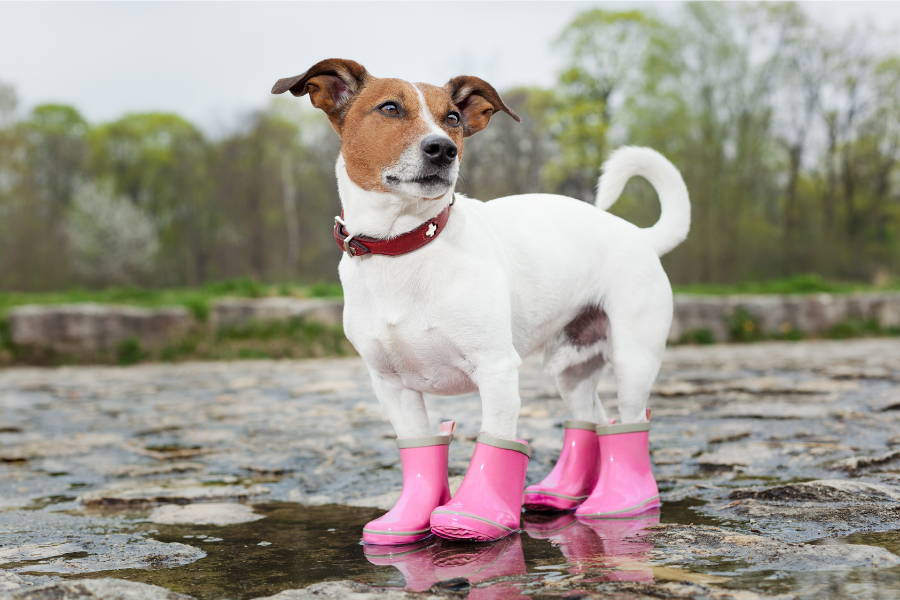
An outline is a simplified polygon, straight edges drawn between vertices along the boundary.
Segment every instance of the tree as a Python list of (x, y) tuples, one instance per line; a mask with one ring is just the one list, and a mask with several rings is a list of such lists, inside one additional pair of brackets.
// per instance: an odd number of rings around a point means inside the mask
[(153, 218), (160, 240), (159, 265), (156, 282), (169, 285), (202, 282), (208, 280), (217, 228), (217, 211), (212, 198), (213, 182), (209, 172), (210, 148), (197, 127), (177, 115), (162, 113), (132, 114), (94, 129), (90, 133), (92, 176), (111, 181), (116, 195), (127, 198)]
[(148, 215), (127, 198), (115, 195), (111, 182), (96, 183), (81, 183), (77, 188), (66, 217), (64, 229), (68, 239), (74, 270), (89, 284), (95, 286), (137, 284), (152, 268), (154, 258), (159, 246), (154, 224)]
[(462, 192), (484, 200), (514, 194), (538, 191), (544, 188), (545, 168), (556, 152), (557, 146), (549, 134), (547, 116), (555, 105), (556, 99), (553, 91), (534, 88), (517, 88), (504, 93), (504, 101), (523, 119), (519, 123), (503, 116), (495, 117), (487, 128), (465, 142), (458, 189)]
[(617, 108), (641, 79), (640, 70), (648, 45), (661, 27), (660, 23), (640, 11), (613, 12), (599, 9), (582, 12), (563, 31), (555, 44), (563, 51), (568, 68), (560, 75), (557, 95), (558, 103), (552, 112), (550, 128), (558, 143), (559, 155), (548, 165), (547, 182), (563, 193), (586, 200), (591, 200), (601, 164), (608, 153), (607, 136)]

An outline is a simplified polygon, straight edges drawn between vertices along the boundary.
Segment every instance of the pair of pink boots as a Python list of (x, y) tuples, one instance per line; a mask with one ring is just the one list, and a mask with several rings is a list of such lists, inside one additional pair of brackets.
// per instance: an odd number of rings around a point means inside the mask
[(485, 542), (497, 540), (519, 530), (523, 502), (529, 509), (552, 510), (576, 510), (577, 516), (600, 518), (628, 517), (659, 506), (658, 490), (650, 465), (648, 439), (649, 423), (628, 424), (597, 427), (592, 423), (569, 421), (566, 425), (563, 450), (555, 467), (542, 482), (522, 492), (530, 451), (527, 442), (503, 440), (484, 433), (479, 435), (469, 468), (460, 487), (451, 499), (447, 474), (449, 445), (454, 427), (454, 422), (443, 423), (440, 436), (398, 440), (403, 474), (403, 488), (400, 498), (389, 512), (364, 526), (363, 541), (368, 544), (393, 545), (413, 543), (434, 534), (444, 538)]
[(583, 518), (628, 518), (660, 506), (659, 492), (652, 470), (649, 452), (649, 422), (600, 426), (590, 422), (578, 421), (566, 421), (562, 453), (551, 473), (541, 482), (525, 489), (524, 505), (527, 509), (565, 511), (575, 509), (575, 516)]

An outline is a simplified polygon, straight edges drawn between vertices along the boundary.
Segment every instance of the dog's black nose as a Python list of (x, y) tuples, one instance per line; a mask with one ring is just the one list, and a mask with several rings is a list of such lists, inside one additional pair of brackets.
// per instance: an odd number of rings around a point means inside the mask
[(429, 135), (422, 141), (421, 146), (422, 151), (425, 157), (432, 163), (439, 166), (447, 166), (452, 163), (458, 152), (456, 146), (451, 139), (438, 135)]

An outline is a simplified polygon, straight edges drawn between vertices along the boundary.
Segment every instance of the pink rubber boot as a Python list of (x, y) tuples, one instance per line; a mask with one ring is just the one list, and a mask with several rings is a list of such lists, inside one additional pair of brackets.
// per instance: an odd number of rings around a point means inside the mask
[(597, 483), (587, 500), (576, 509), (575, 514), (582, 518), (622, 518), (636, 515), (660, 506), (659, 492), (653, 475), (649, 452), (649, 422), (597, 426), (600, 460), (600, 471)]
[(398, 439), (403, 475), (403, 486), (401, 495), (391, 510), (381, 517), (366, 524), (363, 529), (363, 542), (369, 544), (389, 545), (408, 544), (424, 539), (430, 535), (430, 516), (435, 507), (445, 503), (450, 499), (448, 476), (448, 449), (455, 423), (451, 421), (441, 424), (442, 435), (417, 438)]
[(519, 530), (523, 496), (522, 492), (530, 451), (528, 444), (523, 441), (509, 441), (481, 433), (477, 439), (476, 447), (464, 479), (452, 500), (436, 508), (431, 514), (431, 528), (436, 535), (448, 539), (483, 541), (495, 541)]
[(553, 469), (540, 483), (526, 487), (524, 494), (524, 504), (526, 509), (543, 511), (552, 510), (563, 511), (573, 509), (586, 500), (596, 484), (598, 467), (598, 442), (595, 423), (583, 421), (566, 421), (562, 451)]

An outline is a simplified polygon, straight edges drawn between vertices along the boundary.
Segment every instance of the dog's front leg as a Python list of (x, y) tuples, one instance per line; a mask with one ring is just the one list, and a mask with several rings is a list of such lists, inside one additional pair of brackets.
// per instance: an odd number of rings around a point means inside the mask
[(435, 509), (431, 517), (432, 530), (440, 537), (480, 541), (494, 541), (519, 530), (525, 476), (530, 450), (528, 444), (516, 439), (517, 420), (521, 404), (518, 386), (519, 356), (513, 352), (510, 357), (478, 362), (472, 376), (480, 391), (483, 413), (482, 429), (465, 478), (451, 501)]
[(389, 512), (364, 526), (363, 539), (366, 543), (388, 545), (412, 543), (430, 535), (430, 515), (433, 510), (450, 499), (448, 479), (448, 450), (452, 432), (452, 424), (438, 436), (430, 432), (428, 417), (423, 397), (420, 392), (404, 388), (372, 371), (371, 376), (374, 390), (395, 431), (400, 454), (403, 477), (403, 489), (400, 497)]
[(422, 393), (401, 386), (373, 371), (370, 374), (375, 394), (393, 428), (398, 439), (420, 437), (429, 435), (430, 429), (427, 411)]
[(480, 393), (482, 405), (482, 420), (481, 431), (495, 437), (507, 440), (516, 440), (517, 426), (521, 403), (519, 388), (519, 365), (521, 361), (516, 353), (514, 357), (486, 360), (477, 365), (473, 377)]

